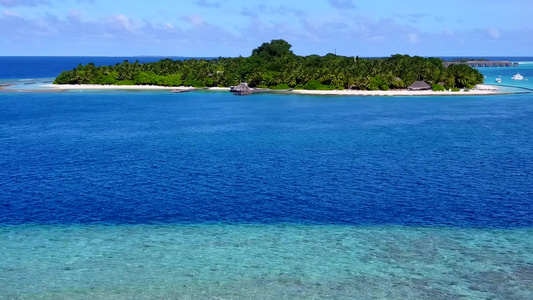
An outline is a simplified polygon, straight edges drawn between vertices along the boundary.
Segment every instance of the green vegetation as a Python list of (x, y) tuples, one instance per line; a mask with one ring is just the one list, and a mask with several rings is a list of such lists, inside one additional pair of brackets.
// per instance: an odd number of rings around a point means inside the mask
[(277, 84), (279, 85), (269, 87), (270, 89), (277, 90), (287, 90), (292, 88), (286, 84)]
[(438, 84), (434, 84), (431, 86), (433, 91), (445, 91), (445, 87), (442, 85)]
[(135, 85), (135, 82), (131, 80), (121, 80), (123, 81), (117, 81), (113, 83), (116, 85)]
[(455, 87), (450, 90), (453, 92), (459, 92), (460, 90), (461, 89)]
[(321, 81), (315, 80), (310, 80), (310, 81), (306, 83), (301, 87), (306, 90), (335, 90), (335, 87), (330, 85), (325, 85), (320, 82)]
[(447, 88), (458, 87), (456, 88), (470, 87), (483, 82), (483, 76), (479, 71), (466, 65), (455, 65), (445, 68), (441, 59), (433, 58), (411, 57), (407, 55), (394, 55), (388, 58), (372, 58), (366, 59), (328, 54), (324, 56), (312, 55), (303, 57), (295, 55), (291, 50), (291, 45), (283, 40), (274, 40), (269, 43), (264, 43), (252, 51), (251, 57), (221, 58), (211, 60), (199, 59), (191, 59), (183, 61), (167, 59), (152, 63), (125, 62), (110, 66), (97, 67), (93, 64), (79, 65), (74, 70), (62, 72), (53, 83), (62, 84), (145, 85), (211, 87), (216, 86), (229, 87), (246, 81), (251, 87), (269, 87), (275, 89), (285, 89), (330, 90), (339, 89), (382, 90), (406, 88), (415, 81), (422, 80), (432, 85), (441, 83)]

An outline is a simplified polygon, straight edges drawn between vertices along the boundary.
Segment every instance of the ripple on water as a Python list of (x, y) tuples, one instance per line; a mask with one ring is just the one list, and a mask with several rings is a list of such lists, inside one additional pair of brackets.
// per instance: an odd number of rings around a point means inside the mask
[(4, 245), (0, 257), (0, 279), (11, 284), (0, 286), (0, 298), (88, 299), (124, 298), (149, 299), (158, 298), (207, 299), (220, 298), (307, 299), (312, 298), (333, 299), (375, 298), (398, 299), (435, 299), (480, 298), (531, 299), (533, 292), (533, 231), (529, 229), (498, 230), (404, 227), (302, 226), (296, 225), (205, 225), (125, 226), (0, 226), (0, 244)]

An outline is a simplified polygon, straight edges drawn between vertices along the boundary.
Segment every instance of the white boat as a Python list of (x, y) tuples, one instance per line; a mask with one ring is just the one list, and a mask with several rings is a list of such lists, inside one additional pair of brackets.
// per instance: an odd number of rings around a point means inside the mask
[(524, 77), (518, 73), (512, 76), (513, 81), (514, 80), (524, 80)]
[(498, 83), (501, 83), (502, 82), (501, 78), (496, 78), (496, 80), (494, 80)]

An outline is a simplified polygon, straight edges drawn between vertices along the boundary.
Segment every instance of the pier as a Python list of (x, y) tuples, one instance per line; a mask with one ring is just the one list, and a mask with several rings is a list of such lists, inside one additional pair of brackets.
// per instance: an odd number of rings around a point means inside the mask
[(454, 62), (444, 62), (445, 67), (448, 67), (455, 64), (465, 64), (471, 67), (517, 67), (519, 63), (507, 61), (490, 61), (480, 60), (478, 61)]
[(199, 88), (189, 87), (191, 88), (182, 89), (176, 88), (178, 89), (172, 89), (171, 92), (174, 93), (183, 93), (202, 90), (207, 90), (207, 88)]
[(270, 93), (273, 91), (269, 89), (259, 88), (250, 88), (247, 83), (243, 82), (236, 86), (232, 86), (230, 89), (230, 92), (235, 95), (250, 95), (256, 93)]

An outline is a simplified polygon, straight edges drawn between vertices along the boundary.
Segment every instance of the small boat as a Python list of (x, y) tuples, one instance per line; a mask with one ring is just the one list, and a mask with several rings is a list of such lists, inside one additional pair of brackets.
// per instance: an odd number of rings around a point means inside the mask
[(518, 73), (514, 75), (511, 77), (511, 79), (516, 80), (524, 80), (524, 77)]
[(501, 78), (496, 78), (495, 82), (500, 83), (502, 82)]

